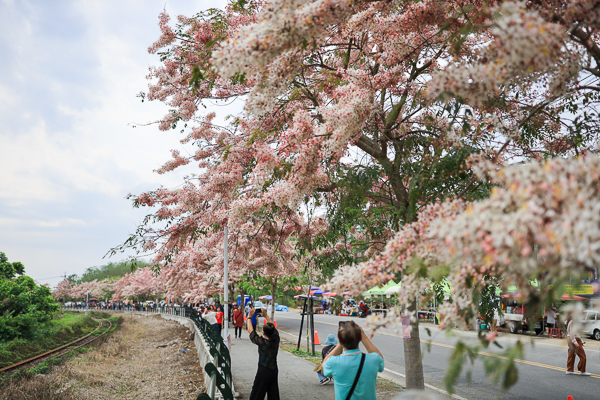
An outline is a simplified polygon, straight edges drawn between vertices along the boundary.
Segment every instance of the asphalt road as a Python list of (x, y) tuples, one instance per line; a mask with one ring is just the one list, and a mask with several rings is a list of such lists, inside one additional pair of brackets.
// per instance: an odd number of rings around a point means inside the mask
[[(600, 343), (586, 337), (587, 369), (593, 375), (588, 377), (565, 375), (566, 368), (567, 348), (565, 339), (534, 338), (527, 335), (519, 334), (500, 333), (498, 341), (504, 348), (514, 345), (520, 339), (525, 348), (524, 357), (517, 359), (518, 383), (507, 391), (503, 391), (500, 385), (492, 383), (485, 374), (484, 361), (500, 358), (503, 350), (493, 346), (488, 347), (476, 360), (473, 364), (466, 362), (455, 389), (455, 398), (492, 400), (493, 399), (566, 399), (569, 394), (576, 400), (589, 400), (600, 399)], [(448, 336), (434, 325), (425, 323), (420, 325), (420, 333), (422, 345), (425, 383), (443, 389), (443, 380), (449, 364), (448, 359), (456, 344), (460, 339), (469, 344), (476, 344), (478, 340), (476, 332), (468, 331), (455, 331), (455, 336)], [(400, 333), (388, 329), (377, 332), (372, 340), (384, 355), (386, 371), (401, 377), (404, 373), (403, 341)], [(320, 339), (323, 343), (329, 333), (337, 333), (338, 321), (351, 319), (363, 326), (365, 319), (327, 315), (315, 315), (315, 323)], [(276, 312), (276, 320), (280, 330), (289, 333), (281, 336), (293, 341), (293, 334), (297, 341), (300, 325), (300, 314), (292, 312)], [(467, 379), (467, 371), (470, 371), (470, 383)], [(306, 338), (306, 325), (302, 336)], [(430, 330), (431, 336), (427, 334), (426, 327)]]

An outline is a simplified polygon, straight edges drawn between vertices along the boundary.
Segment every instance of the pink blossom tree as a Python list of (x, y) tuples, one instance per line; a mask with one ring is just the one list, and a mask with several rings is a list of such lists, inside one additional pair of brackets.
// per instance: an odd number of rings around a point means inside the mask
[(157, 274), (149, 267), (137, 268), (134, 272), (132, 272), (124, 275), (111, 285), (114, 292), (111, 300), (116, 301), (128, 299), (134, 299), (157, 298), (165, 292), (164, 280), (161, 274)]
[[(193, 298), (220, 287), (222, 228), (226, 223), (231, 233), (231, 273), (240, 277), (252, 270), (288, 274), (298, 270), (300, 254), (331, 266), (366, 261), (338, 271), (331, 284), (356, 290), (402, 275), (407, 311), (415, 313), (415, 297), (430, 286), (427, 279), (447, 256), (440, 248), (437, 220), (456, 220), (473, 208), (470, 202), (489, 196), (491, 184), (509, 184), (474, 172), (485, 160), (500, 165), (522, 159), (585, 153), (595, 137), (590, 117), (567, 122), (562, 115), (582, 98), (594, 101), (595, 87), (583, 87), (585, 76), (597, 77), (595, 60), (594, 1), (518, 2), (428, 0), (407, 2), (326, 0), (304, 1), (279, 0), (271, 2), (234, 3), (223, 10), (211, 10), (194, 18), (180, 17), (176, 28), (171, 28), (167, 14), (161, 14), (161, 36), (149, 51), (161, 51), (163, 65), (151, 69), (148, 99), (163, 101), (172, 108), (158, 123), (162, 130), (183, 126), (187, 134), (182, 144), (195, 146), (189, 158), (174, 149), (173, 158), (157, 172), (163, 173), (195, 161), (200, 172), (177, 190), (161, 189), (135, 197), (135, 205), (159, 208), (127, 243), (157, 252), (156, 262), (163, 262), (167, 290)], [(216, 126), (214, 113), (203, 115), (200, 108), (206, 101), (230, 101), (248, 96), (244, 113), (232, 118), (229, 126)], [(424, 387), (418, 329), (404, 344), (408, 388)], [(327, 206), (327, 223), (316, 229), (299, 213), (304, 204)], [(502, 267), (479, 269), (457, 256), (456, 266), (500, 276)], [(472, 303), (473, 292), (458, 286), (455, 306)], [(167, 225), (157, 229), (152, 221)], [(543, 49), (534, 58), (532, 49)], [(473, 251), (468, 245), (459, 251)]]
[[(401, 269), (408, 302), (430, 285), (420, 278), (424, 271), (414, 261), (411, 270), (398, 267), (429, 250), (427, 226), (437, 213), (460, 213), (463, 209), (462, 201), (476, 199), (481, 193), (473, 189), (489, 184), (489, 180), (470, 175), (472, 171), (455, 153), (467, 156), (474, 153), (500, 164), (525, 157), (537, 158), (585, 152), (596, 140), (595, 117), (578, 116), (570, 121), (564, 112), (577, 110), (577, 102), (596, 102), (598, 89), (583, 82), (597, 80), (595, 32), (597, 21), (594, 1), (518, 2), (437, 1), (406, 2), (401, 5), (391, 2), (320, 1), (300, 3), (282, 0), (273, 2), (259, 11), (259, 22), (240, 29), (213, 53), (217, 69), (226, 76), (234, 76), (243, 71), (257, 83), (249, 94), (247, 110), (256, 116), (288, 105), (286, 94), (304, 90), (309, 111), (301, 130), (290, 130), (289, 137), (302, 138), (300, 133), (312, 128), (311, 147), (318, 155), (311, 163), (310, 175), (320, 160), (339, 157), (352, 144), (368, 155), (369, 165), (380, 163), (384, 185), (378, 182), (382, 190), (364, 193), (374, 203), (387, 197), (380, 194), (388, 189), (391, 204), (397, 204), (397, 215), (401, 233), (387, 245), (400, 246), (404, 252), (401, 260), (386, 259), (395, 266), (389, 270), (376, 268), (386, 264), (385, 254), (338, 275), (342, 287), (353, 284), (358, 287), (387, 280)], [(417, 336), (405, 342), (408, 386), (422, 387), (419, 361), (419, 340)], [(452, 155), (459, 165), (438, 185), (429, 184), (439, 173), (436, 168), (449, 163)], [(336, 187), (340, 181), (294, 185), (301, 192)], [(463, 199), (446, 205), (426, 205), (454, 195)], [(292, 114), (295, 122), (303, 118), (296, 108)], [(467, 176), (452, 182), (461, 172)], [(482, 272), (499, 273), (487, 267)], [(471, 296), (463, 300), (472, 305)], [(419, 211), (423, 216), (414, 222)], [(299, 175), (291, 174), (296, 183)], [(317, 77), (331, 75), (329, 80)]]
[(80, 284), (74, 284), (71, 288), (71, 297), (74, 299), (78, 299), (85, 300), (88, 293), (93, 296), (92, 294), (96, 289), (98, 285), (98, 280), (93, 280), (93, 281), (78, 283)]
[(74, 283), (66, 279), (58, 284), (52, 291), (53, 297), (58, 300), (63, 300), (63, 302), (72, 298), (71, 293), (71, 288), (73, 287)]

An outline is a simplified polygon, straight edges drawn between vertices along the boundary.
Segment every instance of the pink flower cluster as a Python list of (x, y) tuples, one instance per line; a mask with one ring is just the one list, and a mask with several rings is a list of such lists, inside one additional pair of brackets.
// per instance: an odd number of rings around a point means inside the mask
[[(233, 281), (257, 273), (272, 276), (294, 275), (311, 257), (353, 247), (342, 241), (328, 249), (312, 249), (301, 260), (295, 247), (329, 228), (322, 220), (316, 224), (298, 213), (303, 203), (334, 201), (340, 193), (340, 171), (376, 169), (381, 172), (366, 195), (372, 210), (382, 205), (404, 209), (418, 186), (434, 180), (435, 167), (463, 150), (478, 154), (463, 169), (472, 179), (464, 190), (492, 178), (498, 186), (487, 200), (471, 204), (462, 198), (441, 202), (460, 189), (432, 191), (415, 202), (417, 221), (402, 216), (400, 223), (408, 222), (395, 233), (388, 227), (372, 238), (361, 225), (351, 231), (354, 241), (368, 244), (361, 254), (369, 261), (337, 270), (330, 287), (358, 292), (403, 274), (402, 300), (410, 302), (432, 286), (426, 275), (447, 264), (455, 292), (452, 303), (446, 305), (445, 318), (456, 318), (472, 306), (473, 289), (467, 281), (510, 272), (518, 285), (555, 268), (566, 270), (571, 260), (594, 261), (595, 229), (574, 219), (595, 212), (595, 183), (584, 175), (595, 169), (593, 158), (558, 159), (542, 163), (528, 163), (546, 156), (577, 154), (557, 118), (569, 95), (576, 97), (592, 89), (581, 87), (583, 73), (593, 73), (598, 19), (597, 0), (565, 0), (548, 2), (443, 0), (407, 1), (278, 0), (253, 3), (248, 11), (228, 7), (217, 15), (203, 14), (193, 18), (180, 17), (177, 29), (169, 28), (166, 14), (160, 14), (161, 36), (150, 51), (165, 50), (162, 66), (150, 69), (148, 99), (163, 101), (172, 109), (157, 123), (164, 131), (189, 122), (183, 143), (193, 148), (188, 158), (175, 149), (160, 173), (194, 162), (200, 168), (181, 188), (144, 193), (137, 197), (138, 204), (156, 207), (156, 223), (140, 227), (145, 250), (155, 251), (165, 293), (193, 300), (222, 289), (223, 227), (227, 225), (230, 235), (229, 265)], [(204, 101), (223, 102), (246, 98), (245, 111), (229, 119), (228, 126), (216, 126), (214, 114), (200, 115)], [(536, 264), (534, 255), (555, 262), (554, 266)], [(502, 168), (510, 160), (528, 161), (518, 166)], [(571, 238), (556, 232), (562, 225)], [(486, 174), (475, 177), (478, 168)]]

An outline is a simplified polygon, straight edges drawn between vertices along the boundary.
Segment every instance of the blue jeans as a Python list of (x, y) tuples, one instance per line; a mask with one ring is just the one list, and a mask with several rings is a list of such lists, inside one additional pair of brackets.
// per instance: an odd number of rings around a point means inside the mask
[(317, 372), (319, 380), (320, 381), (322, 381), (325, 377), (325, 376), (318, 372)]

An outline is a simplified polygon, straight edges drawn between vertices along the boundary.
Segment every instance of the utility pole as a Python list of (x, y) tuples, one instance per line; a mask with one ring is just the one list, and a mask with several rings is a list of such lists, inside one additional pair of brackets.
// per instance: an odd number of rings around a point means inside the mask
[(224, 240), (223, 244), (224, 252), (224, 305), (224, 313), (223, 317), (224, 321), (223, 337), (226, 344), (228, 345), (228, 326), (229, 322), (228, 297), (228, 228), (225, 224), (224, 231)]
[[(66, 282), (66, 276), (67, 278), (66, 271), (64, 271), (64, 273), (63, 277)], [(64, 307), (65, 300), (66, 300), (63, 294), (63, 305)]]

